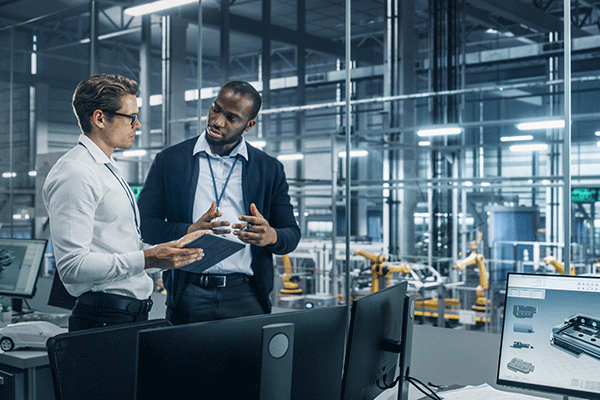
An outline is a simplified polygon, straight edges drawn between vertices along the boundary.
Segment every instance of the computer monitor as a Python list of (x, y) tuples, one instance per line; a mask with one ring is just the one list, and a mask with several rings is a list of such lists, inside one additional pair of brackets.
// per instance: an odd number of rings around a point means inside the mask
[(45, 239), (24, 239), (0, 238), (0, 295), (11, 296), (12, 300), (13, 311), (18, 313), (22, 311), (22, 298), (32, 298), (35, 293), (37, 280), (44, 258), (44, 253), (47, 242)]
[(600, 398), (600, 277), (527, 274), (509, 273), (507, 280), (504, 316), (497, 374), (497, 383), (501, 385), (585, 398)]
[(412, 341), (412, 321), (413, 315), (410, 309), (410, 298), (406, 296), (407, 288), (406, 281), (354, 300), (352, 304), (342, 387), (342, 400), (372, 400), (388, 388), (400, 383), (398, 399), (407, 398), (407, 385), (404, 385), (404, 378), (407, 373), (410, 356), (410, 349)]
[(295, 400), (340, 399), (341, 381), (346, 333), (348, 319), (346, 306), (334, 306), (309, 310), (305, 310), (191, 324), (140, 332), (138, 341), (136, 387), (136, 399), (161, 398), (188, 398), (191, 392), (199, 397), (211, 398), (216, 394), (221, 398), (259, 399), (262, 346), (262, 327), (268, 325), (294, 323), (294, 335), (291, 398)]

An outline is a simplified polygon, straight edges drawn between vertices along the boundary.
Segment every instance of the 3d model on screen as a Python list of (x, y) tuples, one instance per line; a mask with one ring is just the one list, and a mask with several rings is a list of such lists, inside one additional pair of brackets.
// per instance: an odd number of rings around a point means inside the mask
[(518, 341), (514, 341), (512, 345), (510, 347), (519, 349), (524, 348), (531, 349), (535, 348), (532, 345)]
[(533, 318), (534, 315), (537, 311), (537, 307), (533, 306), (517, 305), (515, 305), (513, 309), (513, 315), (518, 318)]
[(526, 333), (534, 333), (533, 326), (530, 324), (520, 323), (516, 322), (518, 323), (514, 323), (513, 327), (513, 331), (515, 332)]
[(535, 367), (534, 367), (532, 363), (523, 360), (518, 358), (514, 358), (507, 364), (507, 368), (513, 371), (522, 373), (527, 374), (533, 371)]
[(577, 357), (584, 353), (600, 359), (600, 319), (590, 317), (579, 314), (566, 319), (564, 323), (552, 328), (551, 344)]
[(15, 258), (12, 252), (12, 251), (4, 249), (5, 248), (0, 248), (0, 272), (4, 270), (6, 267), (10, 266)]

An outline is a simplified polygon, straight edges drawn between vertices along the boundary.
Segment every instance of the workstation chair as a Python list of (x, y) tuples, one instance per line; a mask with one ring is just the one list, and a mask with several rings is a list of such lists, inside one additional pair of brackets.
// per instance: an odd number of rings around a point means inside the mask
[(130, 400), (134, 398), (136, 362), (137, 334), (140, 330), (171, 326), (167, 320), (161, 319), (133, 323), (78, 331), (60, 334), (49, 339), (47, 345), (51, 373), (56, 400), (106, 399), (117, 400)]

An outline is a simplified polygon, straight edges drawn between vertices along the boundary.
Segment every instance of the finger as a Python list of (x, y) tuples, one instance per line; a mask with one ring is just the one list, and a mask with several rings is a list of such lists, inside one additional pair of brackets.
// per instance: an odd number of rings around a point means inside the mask
[(212, 201), (211, 206), (208, 211), (208, 213), (214, 213), (217, 209), (216, 201)]
[(238, 220), (246, 222), (250, 225), (258, 225), (265, 222), (267, 221), (261, 216), (262, 217), (252, 216), (240, 216)]
[(255, 216), (260, 218), (264, 218), (260, 212), (258, 210), (255, 204), (253, 202), (250, 206), (251, 213)]

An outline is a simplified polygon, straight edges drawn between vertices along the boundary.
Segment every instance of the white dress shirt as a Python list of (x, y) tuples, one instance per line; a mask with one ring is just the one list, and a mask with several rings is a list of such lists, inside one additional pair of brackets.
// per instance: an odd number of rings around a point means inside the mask
[[(218, 219), (230, 222), (230, 226), (222, 228), (231, 228), (232, 224), (243, 222), (239, 220), (239, 216), (246, 214), (243, 203), (242, 180), (242, 158), (248, 159), (246, 144), (244, 139), (233, 149), (229, 155), (223, 157), (213, 154), (205, 137), (206, 131), (199, 136), (192, 154), (202, 152), (199, 157), (199, 175), (193, 207), (193, 218), (194, 222), (209, 210), (213, 201), (217, 200), (213, 183), (213, 179), (206, 155), (209, 155), (217, 190), (218, 196), (223, 195), (219, 203), (219, 210), (223, 215)], [(205, 273), (220, 274), (235, 273), (243, 273), (247, 275), (254, 275), (251, 266), (252, 258), (250, 245), (246, 244), (245, 248), (206, 270)], [(238, 240), (237, 236), (231, 233), (225, 236)], [(231, 175), (223, 192), (223, 188), (231, 170)], [(240, 158), (236, 163), (236, 157)]]
[(106, 156), (98, 146), (85, 135), (80, 135), (78, 144), (57, 161), (47, 176), (43, 189), (43, 200), (49, 215), (50, 228), (59, 274), (68, 292), (75, 297), (87, 291), (100, 291), (142, 299), (149, 298), (153, 290), (153, 282), (144, 269), (145, 263), (143, 249), (152, 247), (141, 242), (138, 226), (139, 213), (130, 188), (119, 172), (119, 168), (113, 159)]

